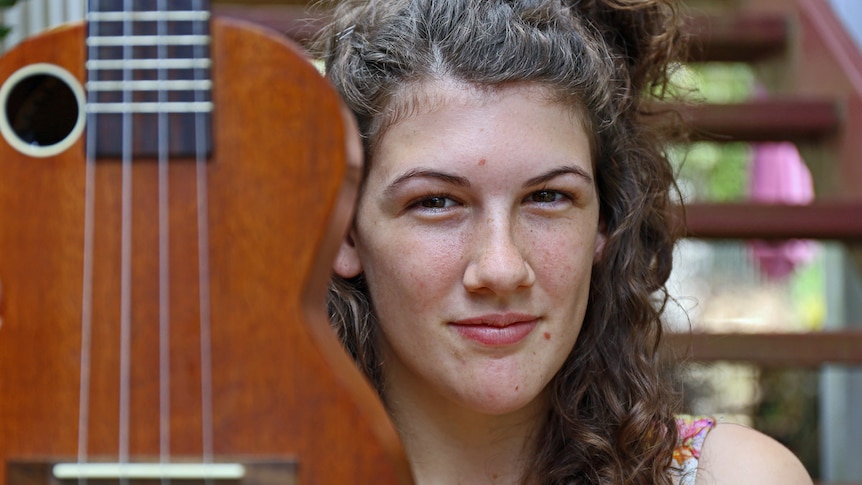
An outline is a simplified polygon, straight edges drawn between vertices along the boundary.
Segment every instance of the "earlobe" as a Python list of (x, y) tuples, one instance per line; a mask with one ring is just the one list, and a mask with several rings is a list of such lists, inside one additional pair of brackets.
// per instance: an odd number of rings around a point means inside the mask
[(352, 278), (359, 275), (362, 271), (362, 264), (355, 243), (353, 231), (350, 231), (341, 243), (333, 265), (333, 271), (339, 276), (346, 278)]

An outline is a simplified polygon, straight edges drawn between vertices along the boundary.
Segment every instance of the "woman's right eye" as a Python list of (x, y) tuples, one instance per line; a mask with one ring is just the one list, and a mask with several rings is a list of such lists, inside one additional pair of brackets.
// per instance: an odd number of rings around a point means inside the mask
[(417, 205), (423, 208), (430, 209), (444, 209), (455, 205), (455, 201), (448, 197), (442, 196), (434, 196), (432, 197), (428, 197), (418, 201)]

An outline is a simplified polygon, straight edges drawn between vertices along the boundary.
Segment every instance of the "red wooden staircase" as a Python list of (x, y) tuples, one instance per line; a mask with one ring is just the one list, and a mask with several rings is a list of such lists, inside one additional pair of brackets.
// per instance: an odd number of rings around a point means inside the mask
[[(750, 11), (743, 10), (728, 14), (697, 17), (691, 24), (697, 31), (702, 47), (693, 49), (694, 60), (770, 63), (784, 66), (782, 79), (775, 88), (779, 93), (765, 100), (729, 105), (705, 105), (683, 111), (694, 127), (694, 138), (718, 141), (789, 141), (797, 143), (813, 168), (818, 195), (815, 202), (806, 206), (789, 206), (738, 203), (732, 204), (691, 204), (685, 209), (689, 236), (713, 239), (784, 239), (797, 238), (854, 242), (862, 241), (862, 137), (862, 55), (824, 0), (800, 0), (795, 2), (784, 2), (778, 9), (753, 0)], [(738, 360), (761, 364), (817, 365), (827, 363), (862, 364), (862, 330), (846, 330), (798, 335), (741, 335), (716, 337), (705, 335), (678, 338), (678, 345), (691, 345), (692, 358), (707, 360)], [(800, 355), (797, 340), (804, 343), (805, 357), (793, 358)]]
[[(805, 206), (766, 205), (745, 203), (723, 204), (690, 204), (686, 209), (686, 226), (690, 237), (713, 239), (810, 239), (843, 242), (856, 266), (845, 271), (862, 273), (862, 260), (858, 244), (862, 239), (862, 136), (862, 54), (826, 0), (760, 1), (737, 2), (730, 10), (714, 9), (711, 15), (698, 16), (689, 24), (702, 46), (693, 50), (693, 60), (703, 62), (743, 62), (753, 64), (773, 94), (764, 100), (730, 105), (704, 105), (684, 112), (695, 128), (694, 138), (715, 141), (788, 141), (796, 143), (813, 173), (817, 196), (812, 204)], [(860, 368), (862, 359), (862, 314), (847, 313), (840, 329), (806, 333), (728, 334), (674, 334), (670, 340), (678, 355), (687, 353), (694, 360), (708, 362), (745, 362), (763, 367), (823, 369), (825, 365)], [(862, 438), (846, 438), (819, 445), (834, 447), (842, 457), (834, 462), (856, 462), (862, 449)], [(856, 465), (833, 468), (831, 473), (862, 483)], [(858, 387), (847, 392), (858, 396), (839, 403), (847, 409), (862, 409)], [(842, 423), (849, 430), (859, 430), (859, 421)], [(836, 420), (826, 425), (821, 411), (821, 426), (835, 426)], [(857, 431), (839, 430), (839, 434), (852, 434)]]

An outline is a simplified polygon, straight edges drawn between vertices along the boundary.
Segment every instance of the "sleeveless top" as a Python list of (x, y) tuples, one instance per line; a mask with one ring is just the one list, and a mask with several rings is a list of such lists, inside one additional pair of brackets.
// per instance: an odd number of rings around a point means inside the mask
[(679, 437), (679, 442), (673, 453), (673, 466), (678, 470), (674, 473), (679, 479), (679, 485), (694, 485), (701, 451), (705, 439), (709, 431), (717, 425), (716, 421), (713, 417), (701, 416), (677, 415), (676, 421)]

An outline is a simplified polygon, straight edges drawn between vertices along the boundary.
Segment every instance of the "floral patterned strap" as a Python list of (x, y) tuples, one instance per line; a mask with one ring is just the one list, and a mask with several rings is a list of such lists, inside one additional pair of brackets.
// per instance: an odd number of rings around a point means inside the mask
[(709, 431), (716, 426), (716, 421), (713, 417), (682, 415), (677, 415), (676, 421), (679, 437), (679, 442), (673, 453), (674, 468), (678, 468), (679, 485), (694, 485), (701, 451), (705, 439)]

